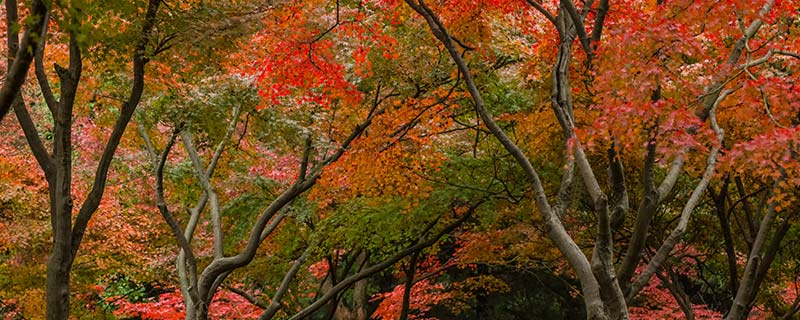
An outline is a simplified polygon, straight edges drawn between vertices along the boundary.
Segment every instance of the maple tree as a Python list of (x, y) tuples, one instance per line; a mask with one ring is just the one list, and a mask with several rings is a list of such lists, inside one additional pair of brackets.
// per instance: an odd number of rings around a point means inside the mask
[[(552, 109), (562, 129), (567, 153), (561, 187), (553, 205), (549, 200), (539, 175), (526, 154), (507, 134), (488, 110), (471, 70), (458, 48), (471, 49), (452, 36), (446, 21), (458, 26), (459, 12), (442, 19), (435, 9), (444, 8), (444, 15), (452, 13), (436, 2), (431, 7), (423, 1), (406, 1), (407, 5), (424, 18), (433, 35), (446, 49), (464, 78), (477, 112), (490, 131), (522, 167), (534, 189), (539, 212), (547, 226), (549, 237), (566, 257), (581, 283), (589, 319), (624, 319), (629, 317), (627, 306), (662, 265), (686, 232), (689, 219), (714, 176), (717, 159), (723, 144), (724, 132), (717, 120), (717, 108), (735, 89), (725, 88), (738, 74), (728, 80), (731, 70), (742, 70), (751, 75), (750, 68), (764, 63), (777, 52), (793, 58), (798, 54), (777, 49), (760, 49), (767, 52), (758, 63), (751, 63), (749, 42), (769, 18), (776, 26), (782, 21), (792, 21), (792, 15), (783, 20), (771, 12), (796, 12), (790, 9), (771, 11), (778, 4), (768, 1), (761, 7), (742, 6), (743, 13), (736, 11), (741, 30), (731, 28), (741, 39), (732, 46), (729, 59), (720, 63), (722, 70), (707, 76), (713, 80), (706, 86), (692, 90), (694, 83), (662, 85), (669, 72), (662, 75), (659, 66), (667, 67), (668, 63), (650, 64), (649, 60), (631, 60), (622, 73), (603, 68), (602, 60), (606, 55), (618, 63), (620, 57), (601, 43), (604, 28), (617, 27), (611, 19), (606, 23), (609, 5), (608, 1), (601, 1), (596, 9), (590, 1), (580, 8), (570, 1), (560, 1), (554, 9), (534, 1), (528, 1), (528, 5), (547, 19), (558, 34), (552, 74)], [(710, 136), (711, 149), (708, 153), (704, 173), (684, 206), (677, 226), (663, 242), (644, 270), (634, 280), (632, 271), (639, 265), (652, 215), (673, 187), (689, 150), (703, 145), (703, 136)], [(607, 91), (601, 85), (616, 83), (609, 80), (587, 83), (590, 109), (595, 103), (603, 106), (599, 117), (593, 118), (588, 136), (582, 136), (574, 91), (569, 81), (574, 41), (581, 46), (584, 64), (589, 71), (589, 81), (603, 80), (604, 74), (611, 78), (635, 76), (650, 77), (638, 81), (645, 84), (653, 83), (648, 91), (640, 86), (629, 94), (624, 86)], [(617, 269), (614, 263), (614, 234), (629, 211), (629, 197), (620, 154), (643, 144), (645, 157), (642, 201), (639, 206), (635, 227), (622, 263)], [(585, 255), (565, 229), (561, 218), (570, 207), (573, 179), (576, 172), (592, 202), (592, 210), (597, 218), (596, 239), (591, 259)], [(751, 280), (761, 258), (764, 240), (769, 230), (762, 230), (758, 242), (752, 248), (742, 284), (726, 317), (736, 319), (744, 317), (752, 306), (756, 286)], [(606, 195), (597, 178), (586, 152), (594, 139), (593, 135), (607, 136), (608, 162), (613, 198)], [(674, 160), (662, 184), (656, 188), (653, 173), (660, 139), (676, 142)], [(664, 19), (659, 12), (653, 25), (659, 28), (673, 25), (676, 31), (689, 30), (677, 19)], [(773, 197), (769, 200), (771, 208), (762, 221), (766, 229), (771, 225), (780, 199)], [(696, 44), (688, 43), (689, 50), (697, 48), (712, 50), (722, 43), (710, 41)], [(617, 4), (637, 14), (651, 15), (636, 3)], [(694, 12), (679, 4), (680, 3), (657, 4), (660, 9), (679, 8), (685, 13)], [(622, 37), (621, 54), (639, 54), (636, 50), (626, 47)], [(693, 54), (679, 46), (666, 47), (684, 55)], [(644, 25), (641, 17), (626, 29), (635, 29)], [(509, 10), (500, 3), (497, 7), (502, 18)], [(632, 63), (643, 61), (645, 70), (637, 71)], [(772, 179), (784, 174), (785, 168), (772, 171)], [(711, 5), (706, 11), (725, 10), (725, 6)], [(689, 101), (680, 104), (679, 99), (691, 99), (701, 96), (700, 103)], [(739, 62), (742, 52), (747, 52), (747, 61), (740, 67)], [(669, 108), (673, 106), (700, 105), (694, 109)], [(704, 123), (710, 123), (706, 133), (698, 132)], [(700, 11), (701, 5), (688, 3), (689, 8)], [(590, 15), (592, 19), (587, 31), (584, 25)], [(688, 36), (674, 31), (666, 36)], [(783, 162), (793, 163), (789, 152)], [(671, 97), (671, 90), (683, 95)], [(625, 125), (607, 126), (619, 121)], [(724, 23), (717, 23), (724, 30), (728, 26)], [(662, 53), (667, 58), (678, 54)], [(621, 102), (620, 108), (613, 105), (617, 101)], [(671, 138), (674, 133), (684, 137)], [(625, 37), (632, 33), (617, 33)], [(606, 98), (605, 91), (614, 94)], [(768, 113), (771, 104), (765, 102)], [(613, 128), (624, 129), (616, 133)], [(780, 130), (786, 134), (793, 130)], [(780, 47), (784, 44), (771, 44)]]
[(26, 318), (99, 318), (206, 319), (210, 318), (427, 319), (585, 318), (592, 319), (667, 318), (791, 318), (798, 313), (797, 283), (798, 177), (800, 6), (794, 1), (531, 0), (497, 1), (455, 0), (171, 1), (95, 2), (89, 1), (5, 1), (3, 30), (8, 45), (4, 84), (0, 94), (0, 120), (11, 109), (0, 130), (0, 313)]
[[(208, 119), (208, 114), (203, 118), (181, 117), (173, 118), (163, 151), (157, 153), (146, 130), (140, 130), (153, 161), (158, 209), (172, 230), (180, 247), (180, 253), (176, 261), (188, 318), (207, 318), (214, 294), (232, 272), (252, 263), (260, 246), (293, 213), (287, 208), (322, 177), (323, 169), (342, 158), (361, 167), (365, 160), (360, 157), (372, 155), (376, 146), (382, 146), (384, 161), (406, 161), (414, 153), (404, 149), (407, 143), (397, 137), (408, 139), (420, 136), (428, 131), (414, 129), (424, 113), (432, 114), (430, 106), (422, 110), (403, 110), (417, 105), (411, 103), (390, 105), (385, 101), (397, 94), (384, 94), (380, 83), (369, 92), (360, 92), (348, 77), (353, 76), (360, 80), (368, 76), (367, 69), (349, 70), (341, 67), (335, 56), (328, 51), (334, 39), (316, 36), (330, 31), (333, 38), (358, 43), (375, 41), (370, 37), (353, 37), (352, 29), (335, 26), (326, 31), (308, 30), (297, 26), (299, 40), (265, 44), (278, 58), (299, 60), (300, 65), (277, 65), (271, 60), (256, 60), (257, 83), (264, 98), (273, 105), (261, 108), (277, 108), (286, 113), (282, 116), (314, 124), (298, 132), (306, 139), (288, 142), (299, 144), (302, 148), (290, 144), (283, 152), (300, 150), (301, 156), (277, 156), (289, 162), (276, 169), (288, 171), (278, 174), (267, 172), (265, 176), (278, 182), (277, 194), (254, 219), (249, 231), (243, 234), (244, 242), (237, 246), (232, 256), (226, 254), (226, 228), (223, 224), (221, 204), (224, 198), (236, 199), (238, 190), (219, 192), (211, 178), (218, 165), (230, 164), (231, 158), (223, 159), (226, 147), (234, 135), (238, 137), (239, 147), (257, 154), (262, 153), (254, 135), (255, 128), (239, 128), (236, 122), (243, 110), (235, 106), (228, 127), (209, 155), (208, 166), (204, 164), (193, 136), (206, 133), (196, 132)], [(186, 226), (181, 226), (168, 205), (164, 191), (164, 169), (179, 135), (192, 165), (195, 179), (199, 182), (200, 195), (190, 212)], [(350, 277), (333, 282), (326, 295), (334, 297), (352, 282), (381, 270), (402, 257), (431, 244), (431, 239), (415, 244)], [(198, 267), (201, 255), (192, 248), (192, 239), (198, 231), (197, 227), (206, 205), (209, 209), (213, 258), (202, 268)], [(304, 252), (292, 265), (261, 318), (270, 318), (282, 307), (280, 300), (292, 279), (306, 259)], [(333, 182), (332, 187), (359, 190), (371, 186), (356, 180), (373, 172), (347, 173), (348, 183)], [(361, 12), (336, 5), (334, 13), (338, 19), (360, 19)], [(304, 12), (293, 6), (269, 8), (272, 15), (288, 14), (296, 17)], [(376, 140), (360, 137), (369, 128), (394, 132), (391, 136), (370, 135)], [(255, 35), (253, 41), (262, 41), (269, 28), (287, 28), (282, 24), (273, 26), (267, 21), (264, 31)], [(312, 312), (323, 304), (318, 302), (298, 314)], [(303, 19), (287, 20), (299, 26), (307, 24)], [(294, 79), (299, 76), (297, 80), (274, 83), (270, 79)], [(297, 108), (297, 104), (308, 104), (312, 111)], [(299, 73), (298, 68), (311, 68), (312, 73)], [(249, 173), (261, 173), (261, 168), (250, 168)], [(266, 113), (258, 110), (247, 110), (249, 114)], [(422, 162), (411, 168), (420, 168), (430, 162)], [(406, 179), (379, 183), (403, 183)], [(394, 133), (398, 125), (406, 128)], [(275, 51), (290, 48), (290, 52)], [(335, 167), (332, 177), (339, 173)]]
[[(49, 209), (53, 246), (47, 261), (46, 300), (47, 319), (66, 319), (70, 312), (70, 286), (71, 270), (90, 220), (102, 204), (103, 197), (112, 160), (127, 125), (143, 94), (144, 67), (148, 59), (145, 50), (149, 43), (160, 1), (149, 2), (139, 39), (132, 51), (133, 71), (133, 83), (129, 95), (125, 100), (107, 141), (98, 145), (102, 153), (98, 162), (88, 191), (77, 196), (72, 187), (78, 179), (73, 178), (73, 154), (76, 144), (85, 141), (73, 141), (74, 130), (78, 121), (74, 118), (84, 60), (81, 52), (87, 49), (80, 39), (80, 33), (92, 31), (83, 29), (79, 22), (87, 18), (74, 7), (61, 7), (52, 17), (55, 22), (51, 26), (51, 13), (41, 8), (44, 4), (38, 1), (34, 2), (28, 18), (39, 23), (30, 25), (23, 38), (24, 47), (19, 49), (17, 24), (18, 12), (16, 1), (8, 1), (6, 7), (6, 30), (9, 47), (9, 56), (16, 55), (19, 60), (9, 64), (10, 69), (21, 67), (27, 72), (27, 65), (21, 66), (22, 60), (35, 61), (37, 79), (45, 105), (53, 122), (51, 126), (52, 142), (45, 143), (29, 112), (23, 97), (15, 94), (13, 108), (35, 159), (44, 174), (49, 196)], [(48, 36), (58, 43), (57, 47), (68, 48), (66, 52), (60, 50), (54, 58), (59, 91), (57, 95), (51, 90), (50, 75), (44, 68), (45, 46)], [(36, 46), (30, 46), (31, 32), (39, 32)], [(79, 211), (73, 222), (73, 209), (77, 205)], [(17, 71), (9, 69), (10, 77)], [(60, 66), (66, 60), (68, 67)], [(24, 54), (17, 54), (17, 49)]]

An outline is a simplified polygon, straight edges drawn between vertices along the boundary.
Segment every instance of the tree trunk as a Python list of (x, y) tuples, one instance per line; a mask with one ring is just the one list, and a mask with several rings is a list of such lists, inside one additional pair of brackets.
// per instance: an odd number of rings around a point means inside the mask
[(355, 319), (358, 320), (367, 320), (369, 316), (367, 308), (368, 306), (368, 298), (367, 293), (368, 279), (366, 278), (356, 282), (354, 285), (354, 306), (356, 314)]
[[(185, 320), (194, 320), (196, 316), (195, 313), (195, 309), (193, 308), (187, 308), (186, 311)], [(190, 305), (188, 304), (192, 302), (190, 300), (185, 298), (184, 301), (186, 305)]]
[(724, 248), (726, 255), (729, 278), (728, 288), (733, 298), (738, 290), (738, 275), (735, 250), (732, 231), (728, 215), (729, 210), (727, 206), (728, 184), (728, 179), (726, 178), (718, 194), (715, 193), (713, 189), (709, 188), (710, 194), (713, 201), (714, 201), (716, 214), (719, 221), (724, 243)]
[(402, 302), (401, 312), (398, 319), (401, 320), (407, 320), (409, 315), (411, 294), (414, 283), (414, 279), (416, 271), (416, 266), (419, 252), (415, 252), (410, 258), (408, 266), (403, 270), (406, 274), (406, 279), (404, 288), (404, 292)]
[[(367, 293), (368, 285), (368, 278), (365, 278), (356, 282), (355, 281), (353, 292), (354, 298), (355, 320), (368, 320), (369, 316), (368, 311), (368, 291)], [(366, 265), (367, 261), (367, 256), (366, 252), (362, 251), (358, 258), (357, 265), (360, 266), (359, 269), (363, 269)]]
[(65, 320), (69, 318), (69, 314), (70, 306), (69, 302), (70, 288), (70, 269), (63, 255), (63, 251), (58, 250), (48, 259), (47, 266), (46, 297), (46, 315), (48, 320)]
[[(739, 320), (746, 319), (751, 309), (757, 294), (759, 285), (757, 278), (759, 269), (763, 268), (760, 264), (764, 263), (766, 245), (767, 239), (771, 231), (773, 223), (778, 213), (775, 209), (777, 205), (776, 201), (770, 200), (768, 206), (767, 211), (760, 224), (757, 235), (747, 261), (737, 293), (733, 301), (733, 305), (725, 318), (727, 320)], [(783, 180), (784, 175), (775, 181), (771, 194), (777, 191), (779, 183)]]
[(190, 308), (187, 308), (187, 319), (191, 319), (189, 318), (188, 317), (191, 312), (192, 316), (191, 320), (207, 320), (209, 319), (208, 314), (209, 310), (208, 309), (208, 305), (204, 303), (195, 303), (195, 305)]

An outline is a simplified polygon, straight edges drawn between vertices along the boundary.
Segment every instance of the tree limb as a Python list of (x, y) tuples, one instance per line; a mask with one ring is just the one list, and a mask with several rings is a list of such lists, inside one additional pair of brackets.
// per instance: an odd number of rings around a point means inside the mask
[(689, 199), (685, 205), (679, 218), (678, 224), (662, 244), (643, 272), (639, 276), (633, 284), (629, 292), (626, 293), (626, 300), (631, 301), (644, 287), (650, 280), (653, 275), (669, 256), (674, 247), (680, 242), (687, 227), (691, 215), (696, 207), (699, 203), (710, 181), (713, 177), (717, 157), (721, 148), (724, 137), (724, 131), (718, 126), (716, 118), (715, 111), (720, 102), (733, 90), (727, 89), (722, 92), (709, 111), (709, 115), (712, 129), (715, 131), (718, 140), (712, 148), (707, 159), (707, 165), (704, 173), (700, 181), (694, 189)]
[[(42, 0), (33, 0), (30, 6), (30, 21), (26, 26), (23, 36), (18, 48), (9, 48), (16, 52), (13, 63), (9, 65), (9, 70), (0, 92), (0, 123), (10, 109), (26, 78), (29, 67), (32, 62), (34, 53), (37, 49), (38, 44), (35, 40), (38, 32), (42, 31), (43, 25), (47, 23), (44, 18), (49, 11), (46, 3)], [(5, 5), (14, 7), (13, 13), (16, 14), (16, 0), (7, 0)], [(8, 28), (6, 32), (13, 32), (13, 28)], [(12, 20), (8, 16), (7, 21)], [(8, 14), (12, 10), (7, 10)]]
[(284, 277), (278, 289), (271, 299), (270, 303), (264, 311), (259, 317), (259, 320), (265, 320), (272, 319), (282, 306), (281, 301), (286, 292), (288, 292), (289, 286), (292, 280), (306, 261), (311, 251), (311, 246), (309, 246), (298, 259), (296, 259)]
[(434, 13), (425, 4), (423, 0), (404, 0), (408, 5), (425, 19), (432, 33), (445, 47), (463, 76), (469, 92), (473, 100), (476, 111), (490, 131), (514, 158), (522, 168), (533, 187), (537, 206), (545, 221), (550, 238), (567, 258), (580, 279), (590, 316), (596, 316), (604, 317), (603, 305), (600, 296), (598, 283), (592, 273), (589, 261), (564, 228), (558, 216), (554, 214), (549, 202), (538, 174), (522, 151), (506, 134), (494, 120), (492, 116), (486, 108), (484, 101), (471, 75), (471, 71), (456, 49), (444, 26)]
[(474, 205), (461, 217), (448, 225), (432, 237), (424, 241), (419, 241), (415, 244), (404, 249), (376, 264), (369, 267), (338, 282), (334, 287), (329, 290), (319, 299), (288, 319), (292, 320), (303, 319), (309, 316), (322, 307), (329, 301), (335, 297), (342, 291), (348, 288), (357, 281), (368, 277), (381, 271), (399, 261), (405, 257), (421, 250), (436, 243), (443, 236), (450, 233), (465, 221), (466, 221), (482, 202), (482, 201)]
[(79, 247), (89, 221), (97, 210), (105, 190), (109, 168), (114, 155), (126, 128), (142, 96), (144, 89), (145, 64), (149, 61), (146, 55), (146, 46), (149, 41), (156, 22), (156, 16), (162, 0), (149, 0), (140, 38), (134, 49), (133, 60), (133, 83), (128, 99), (122, 106), (120, 115), (105, 146), (95, 173), (95, 178), (90, 191), (77, 216), (72, 233), (72, 253), (73, 259)]
[[(182, 229), (177, 221), (168, 209), (164, 196), (163, 177), (163, 171), (169, 154), (176, 140), (181, 128), (176, 128), (173, 133), (160, 157), (160, 159), (155, 169), (156, 181), (156, 194), (157, 206), (160, 213), (171, 229), (178, 243), (180, 248), (186, 257), (186, 262), (188, 265), (189, 276), (191, 283), (195, 283), (197, 269), (196, 260), (188, 240), (184, 235)], [(190, 284), (188, 289), (193, 300), (197, 302), (200, 296), (196, 286)]]

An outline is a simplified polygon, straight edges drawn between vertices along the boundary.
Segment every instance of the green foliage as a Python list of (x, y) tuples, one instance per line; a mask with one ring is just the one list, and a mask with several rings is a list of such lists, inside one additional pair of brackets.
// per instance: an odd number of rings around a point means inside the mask
[(135, 282), (126, 276), (124, 275), (118, 275), (113, 277), (107, 282), (103, 291), (100, 295), (101, 301), (101, 308), (106, 311), (114, 311), (117, 307), (114, 300), (123, 298), (131, 302), (141, 302), (150, 297), (151, 297), (148, 293), (148, 289), (143, 285)]

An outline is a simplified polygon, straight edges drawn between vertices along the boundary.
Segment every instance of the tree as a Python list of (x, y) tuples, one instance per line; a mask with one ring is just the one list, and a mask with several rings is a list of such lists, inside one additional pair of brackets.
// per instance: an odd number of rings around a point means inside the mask
[[(790, 250), (798, 231), (798, 126), (800, 119), (798, 4), (790, 1), (568, 1), (382, 0), (109, 2), (63, 1), (6, 2), (5, 27), (9, 48), (0, 111), (13, 107), (16, 123), (0, 126), (0, 189), (0, 311), (28, 317), (66, 318), (132, 317), (206, 319), (232, 311), (250, 318), (461, 318), (465, 319), (548, 318), (791, 318), (799, 308), (794, 290), (800, 259)], [(124, 132), (132, 120), (139, 135)]]
[[(281, 149), (302, 154), (288, 157), (293, 160), (290, 168), (279, 168), (293, 172), (283, 181), (278, 181), (279, 191), (258, 214), (250, 214), (253, 221), (237, 221), (250, 230), (243, 235), (245, 240), (232, 255), (225, 254), (226, 228), (221, 217), (222, 199), (211, 177), (218, 165), (225, 164), (223, 154), (232, 137), (237, 136), (241, 146), (257, 145), (259, 141), (249, 141), (264, 133), (239, 131), (236, 124), (243, 107), (234, 105), (229, 125), (206, 161), (202, 159), (193, 137), (206, 135), (197, 131), (209, 119), (193, 118), (187, 123), (174, 119), (171, 125), (174, 129), (160, 154), (148, 143), (149, 152), (155, 160), (156, 190), (159, 210), (172, 230), (181, 250), (177, 260), (178, 272), (187, 308), (186, 318), (207, 318), (209, 302), (232, 272), (248, 265), (254, 260), (260, 247), (292, 212), (286, 208), (321, 179), (328, 181), (347, 177), (347, 183), (334, 182), (333, 187), (348, 197), (357, 192), (376, 188), (372, 181), (374, 172), (355, 170), (367, 164), (377, 152), (388, 166), (394, 161), (408, 164), (416, 169), (435, 162), (435, 158), (420, 162), (412, 157), (420, 151), (409, 150), (430, 140), (422, 137), (434, 129), (415, 128), (419, 124), (446, 127), (437, 123), (447, 119), (434, 112), (444, 99), (422, 96), (429, 89), (416, 88), (416, 97), (402, 103), (389, 100), (399, 95), (394, 88), (384, 88), (379, 75), (373, 75), (368, 67), (346, 68), (341, 60), (364, 59), (360, 50), (367, 50), (368, 45), (387, 36), (366, 36), (362, 21), (364, 8), (341, 6), (337, 3), (330, 15), (337, 16), (334, 25), (321, 30), (303, 18), (307, 13), (292, 5), (270, 7), (269, 15), (300, 17), (296, 19), (277, 19), (278, 25), (268, 24), (254, 38), (254, 45), (265, 46), (271, 54), (264, 58), (249, 58), (257, 62), (258, 85), (265, 100), (284, 113), (278, 121), (308, 123), (288, 127), (303, 140), (289, 139)], [(184, 227), (167, 205), (164, 189), (164, 169), (172, 147), (180, 135), (201, 192)], [(432, 244), (445, 233), (439, 233), (433, 240), (421, 237), (398, 252), (360, 272), (336, 282), (325, 296), (334, 299), (357, 279), (374, 274), (405, 256)], [(213, 248), (211, 261), (201, 269), (191, 243), (205, 206), (209, 206)], [(303, 252), (292, 265), (261, 318), (272, 318), (281, 307), (280, 300), (288, 285), (306, 259)], [(288, 28), (285, 23), (291, 23), (296, 33), (275, 43), (263, 42), (276, 40), (262, 35)], [(400, 192), (407, 182), (386, 174), (386, 181), (378, 181), (380, 188), (390, 193), (388, 184)], [(343, 58), (336, 55), (337, 40), (357, 47), (353, 55)], [(315, 303), (299, 313), (314, 312), (320, 304)], [(339, 158), (346, 158), (348, 164), (339, 167)], [(228, 107), (229, 101), (210, 108)], [(267, 130), (275, 130), (275, 124), (267, 123)], [(367, 129), (373, 130), (369, 137), (363, 136)], [(294, 64), (279, 63), (287, 60), (298, 62)], [(253, 117), (257, 117), (258, 111), (249, 111)], [(144, 129), (145, 141), (151, 141)], [(452, 231), (457, 224), (444, 228)], [(307, 10), (321, 11), (313, 6)], [(245, 129), (255, 130), (255, 124)]]
[[(60, 91), (57, 99), (53, 93), (42, 62), (47, 31), (49, 15), (36, 6), (31, 13), (43, 21), (36, 30), (43, 30), (39, 47), (28, 45), (21, 56), (29, 61), (35, 57), (23, 57), (35, 53), (37, 76), (43, 96), (52, 115), (54, 124), (52, 150), (47, 149), (21, 97), (15, 100), (15, 112), (34, 155), (46, 178), (50, 196), (50, 212), (53, 237), (53, 248), (47, 263), (46, 303), (48, 319), (67, 319), (69, 314), (70, 274), (73, 263), (90, 220), (97, 210), (105, 191), (107, 178), (112, 159), (124, 132), (141, 98), (144, 88), (144, 68), (149, 59), (146, 51), (151, 39), (151, 32), (154, 27), (160, 1), (150, 1), (138, 41), (133, 50), (133, 83), (128, 97), (122, 106), (120, 115), (105, 146), (96, 170), (94, 182), (86, 199), (81, 205), (77, 217), (73, 224), (73, 144), (74, 106), (83, 68), (82, 49), (79, 44), (80, 20), (85, 18), (75, 10), (62, 8), (67, 20), (66, 24), (74, 27), (65, 31), (69, 49), (68, 68), (55, 64), (59, 82)], [(15, 55), (15, 21), (7, 19), (11, 54)], [(16, 7), (8, 2), (7, 17), (16, 17)], [(23, 38), (23, 44), (28, 44), (32, 31), (28, 30)], [(15, 66), (22, 61), (14, 61)], [(38, 0), (36, 5), (43, 6)]]
[[(738, 42), (734, 45), (724, 71), (713, 76), (715, 82), (706, 87), (696, 114), (701, 122), (685, 117), (679, 123), (671, 122), (663, 129), (658, 114), (649, 114), (645, 106), (660, 104), (662, 99), (662, 80), (658, 79), (649, 97), (640, 93), (621, 100), (636, 113), (654, 120), (645, 121), (642, 129), (650, 138), (644, 140), (645, 154), (642, 201), (639, 205), (635, 228), (622, 263), (617, 269), (614, 264), (614, 233), (627, 214), (629, 198), (621, 159), (617, 154), (628, 148), (618, 145), (626, 137), (615, 134), (613, 127), (601, 127), (611, 134), (612, 142), (608, 149), (613, 197), (609, 197), (602, 189), (587, 155), (585, 145), (587, 137), (579, 136), (572, 88), (569, 79), (573, 67), (570, 62), (574, 54), (571, 46), (576, 41), (581, 46), (588, 72), (603, 74), (597, 63), (606, 52), (599, 50), (609, 8), (608, 1), (601, 1), (596, 9), (590, 1), (581, 9), (569, 1), (560, 1), (554, 15), (545, 4), (533, 1), (526, 2), (550, 22), (558, 35), (557, 52), (552, 70), (552, 109), (563, 131), (566, 155), (562, 183), (555, 204), (551, 204), (539, 175), (522, 149), (512, 140), (487, 109), (480, 89), (473, 77), (472, 70), (456, 46), (470, 50), (469, 46), (463, 45), (451, 34), (440, 16), (423, 1), (408, 1), (407, 5), (424, 18), (432, 33), (445, 48), (463, 76), (477, 113), (491, 132), (509, 152), (523, 169), (536, 194), (538, 210), (547, 226), (549, 237), (566, 257), (581, 283), (589, 319), (628, 319), (627, 306), (663, 264), (686, 231), (689, 219), (714, 176), (718, 155), (723, 143), (723, 132), (718, 123), (716, 113), (718, 106), (736, 89), (725, 89), (730, 69), (748, 71), (753, 62), (737, 65), (743, 50), (750, 52), (748, 41), (755, 36), (774, 5), (769, 0), (747, 26), (741, 17), (739, 23), (743, 31)], [(652, 215), (670, 192), (684, 164), (690, 144), (681, 148), (661, 185), (656, 187), (653, 174), (657, 156), (657, 143), (662, 131), (672, 130), (696, 136), (705, 120), (709, 122), (716, 137), (711, 139), (712, 145), (702, 177), (683, 206), (678, 225), (664, 241), (643, 272), (630, 284), (635, 268), (639, 265)], [(591, 201), (591, 210), (596, 214), (596, 238), (591, 260), (586, 256), (567, 232), (561, 220), (572, 201), (572, 183), (575, 169)], [(744, 303), (738, 301), (743, 294), (739, 293), (734, 307), (727, 316), (736, 319), (743, 316)], [(621, 115), (632, 116), (631, 112), (613, 112), (606, 106), (604, 111), (613, 117)], [(756, 264), (763, 248), (759, 244), (751, 254)], [(605, 125), (608, 120), (601, 117), (593, 121), (595, 127)], [(583, 27), (590, 14), (595, 18), (588, 31)], [(589, 87), (589, 105), (593, 105), (592, 91)], [(776, 52), (773, 48), (763, 59), (768, 59)], [(640, 9), (623, 5), (625, 9), (635, 12)], [(744, 290), (754, 290), (749, 282)], [(771, 217), (763, 221), (771, 225)], [(594, 80), (605, 80), (600, 75)], [(789, 56), (797, 56), (793, 53), (785, 52)]]

